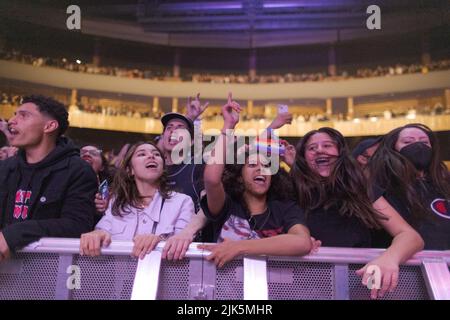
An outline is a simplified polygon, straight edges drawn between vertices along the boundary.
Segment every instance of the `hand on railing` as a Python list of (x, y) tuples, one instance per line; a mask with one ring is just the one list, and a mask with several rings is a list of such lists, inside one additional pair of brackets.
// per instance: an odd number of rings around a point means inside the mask
[(181, 232), (177, 234), (170, 237), (166, 242), (162, 252), (162, 258), (169, 260), (180, 260), (184, 258), (186, 253), (189, 248), (189, 246), (192, 242), (194, 237), (190, 232), (185, 232), (181, 231)]
[(0, 263), (10, 257), (10, 250), (6, 241), (4, 237), (2, 232), (0, 232)]
[(399, 274), (399, 265), (383, 257), (380, 257), (368, 263), (362, 268), (356, 271), (357, 275), (362, 276), (362, 284), (368, 287), (371, 291), (371, 298), (375, 299), (378, 297), (382, 298), (387, 291), (392, 292), (396, 288), (398, 284)]
[(144, 259), (145, 255), (150, 253), (163, 238), (161, 236), (152, 234), (141, 234), (143, 235), (138, 235), (134, 237), (133, 242), (134, 240), (134, 246), (132, 252), (132, 256), (137, 258)]
[(308, 253), (311, 254), (317, 253), (322, 243), (320, 240), (317, 240), (313, 237), (311, 237), (311, 243), (312, 243), (311, 247), (311, 251)]
[(240, 244), (243, 241), (233, 241), (225, 238), (223, 242), (216, 244), (208, 244), (198, 245), (198, 249), (206, 250), (212, 253), (206, 257), (206, 260), (213, 261), (215, 265), (219, 268), (223, 267), (225, 264), (241, 254)]
[(96, 230), (91, 232), (87, 233), (81, 235), (80, 242), (80, 255), (93, 256), (99, 256), (101, 253), (101, 247), (106, 247), (110, 245), (111, 241), (111, 235), (107, 232), (103, 230)]

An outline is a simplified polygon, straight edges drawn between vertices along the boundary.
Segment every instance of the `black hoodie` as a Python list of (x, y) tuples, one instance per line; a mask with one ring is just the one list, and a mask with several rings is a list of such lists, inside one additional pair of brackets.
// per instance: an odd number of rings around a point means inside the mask
[(37, 240), (42, 237), (60, 237), (75, 238), (92, 229), (95, 210), (94, 198), (97, 188), (97, 178), (91, 167), (79, 157), (79, 151), (68, 138), (60, 137), (57, 142), (56, 148), (52, 151), (41, 161), (35, 164), (27, 164), (23, 149), (17, 156), (5, 160), (0, 166), (0, 228), (11, 251), (15, 250)]

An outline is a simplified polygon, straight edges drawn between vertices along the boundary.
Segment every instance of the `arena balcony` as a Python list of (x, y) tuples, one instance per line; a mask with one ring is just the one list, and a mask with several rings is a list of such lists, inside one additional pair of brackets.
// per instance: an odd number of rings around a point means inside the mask
[[(436, 131), (450, 130), (450, 115), (445, 112), (438, 116), (417, 113), (411, 116), (386, 119), (381, 116), (364, 117), (360, 109), (368, 111), (383, 108), (383, 103), (358, 102), (360, 97), (372, 95), (388, 95), (394, 93), (420, 92), (426, 90), (433, 90), (438, 93), (438, 97), (430, 98), (427, 103), (440, 103), (446, 111), (450, 108), (450, 71), (436, 71), (423, 74), (410, 74), (391, 77), (380, 77), (334, 81), (274, 84), (220, 84), (185, 82), (157, 81), (78, 73), (47, 67), (36, 67), (15, 62), (0, 60), (0, 78), (56, 88), (75, 91), (80, 90), (137, 95), (148, 98), (148, 110), (161, 111), (158, 99), (167, 99), (172, 102), (169, 111), (181, 111), (185, 98), (197, 92), (202, 92), (202, 99), (220, 101), (224, 99), (229, 91), (233, 92), (233, 96), (246, 107), (244, 113), (249, 120), (240, 121), (239, 128), (245, 130), (250, 128), (260, 130), (266, 128), (274, 111), (257, 109), (258, 101), (282, 101), (300, 99), (313, 99), (318, 102), (316, 109), (323, 108), (324, 114), (331, 116), (320, 121), (303, 122), (295, 118), (292, 126), (287, 126), (279, 131), (279, 135), (289, 137), (301, 136), (306, 132), (319, 127), (328, 126), (336, 128), (346, 136), (362, 136), (383, 134), (392, 129), (408, 122), (422, 122)], [(159, 119), (147, 117), (112, 116), (84, 112), (73, 106), (70, 110), (70, 122), (73, 127), (158, 134), (162, 129)], [(202, 130), (221, 128), (221, 121), (215, 117), (207, 117), (202, 123)], [(345, 120), (332, 117), (334, 101), (343, 103)], [(3, 106), (0, 111), (0, 116), (7, 119), (14, 113), (14, 107)], [(423, 99), (403, 100), (403, 104), (413, 106), (423, 103)], [(211, 112), (220, 112), (220, 104), (210, 106)], [(295, 105), (289, 111), (296, 113)], [(386, 105), (396, 106), (394, 102)]]

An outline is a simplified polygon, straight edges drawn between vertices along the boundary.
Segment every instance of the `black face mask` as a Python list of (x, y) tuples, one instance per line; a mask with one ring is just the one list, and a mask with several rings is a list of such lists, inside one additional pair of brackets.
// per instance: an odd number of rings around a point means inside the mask
[(400, 154), (401, 154), (409, 160), (415, 166), (417, 170), (426, 170), (430, 166), (432, 157), (432, 149), (424, 143), (420, 142), (416, 142), (408, 145), (404, 147), (400, 150)]

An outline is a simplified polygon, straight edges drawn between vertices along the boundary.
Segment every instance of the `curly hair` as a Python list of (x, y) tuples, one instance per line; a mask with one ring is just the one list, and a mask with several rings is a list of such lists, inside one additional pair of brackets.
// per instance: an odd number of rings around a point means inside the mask
[[(304, 209), (307, 215), (316, 209), (323, 208), (327, 210), (331, 208), (338, 208), (338, 212), (341, 216), (352, 217), (356, 217), (361, 220), (363, 224), (370, 228), (380, 228), (379, 219), (386, 219), (386, 217), (373, 208), (372, 204), (369, 198), (371, 188), (367, 186), (367, 183), (362, 171), (356, 162), (350, 154), (349, 150), (344, 138), (340, 132), (332, 128), (324, 127), (317, 130), (310, 131), (301, 139), (296, 148), (296, 156), (292, 172), (297, 193), (300, 207)], [(335, 142), (339, 153), (329, 177), (323, 177), (314, 171), (309, 167), (305, 158), (305, 153), (307, 144), (310, 138), (317, 133), (325, 133)]]
[(112, 188), (112, 192), (114, 200), (112, 207), (112, 214), (118, 216), (122, 216), (122, 213), (128, 214), (132, 211), (127, 208), (130, 206), (136, 208), (143, 204), (143, 199), (138, 190), (134, 178), (130, 175), (131, 167), (131, 160), (138, 147), (145, 144), (151, 145), (157, 149), (160, 154), (163, 161), (163, 172), (158, 182), (159, 186), (158, 190), (164, 199), (170, 198), (172, 190), (168, 182), (168, 174), (167, 174), (165, 161), (160, 150), (154, 142), (137, 142), (129, 148), (114, 178)]
[[(222, 180), (226, 194), (232, 198), (235, 201), (241, 204), (246, 210), (248, 209), (243, 196), (245, 191), (245, 186), (242, 180), (242, 171), (245, 165), (246, 164), (227, 164), (222, 177)], [(267, 200), (276, 200), (283, 201), (290, 200), (295, 201), (295, 192), (293, 183), (291, 177), (284, 169), (280, 167), (276, 174), (271, 176), (271, 183), (267, 195)], [(247, 150), (244, 154), (246, 163), (250, 154)]]
[(379, 186), (384, 188), (388, 194), (398, 195), (401, 199), (405, 199), (406, 203), (412, 214), (414, 224), (427, 216), (430, 210), (424, 203), (423, 194), (416, 189), (423, 190), (424, 186), (422, 179), (418, 179), (419, 173), (411, 161), (410, 161), (399, 152), (395, 150), (395, 146), (402, 130), (409, 128), (416, 128), (422, 130), (429, 138), (431, 144), (432, 156), (430, 165), (424, 173), (424, 179), (431, 183), (436, 192), (441, 193), (446, 199), (450, 198), (450, 176), (446, 167), (441, 158), (439, 145), (436, 137), (431, 129), (423, 124), (413, 123), (394, 129), (384, 136), (377, 151), (373, 156), (369, 164), (369, 175)]
[(63, 135), (69, 126), (68, 116), (68, 112), (66, 108), (63, 104), (52, 98), (39, 95), (30, 95), (22, 98), (21, 104), (32, 103), (36, 105), (41, 113), (45, 114), (49, 116), (58, 122), (58, 136)]

